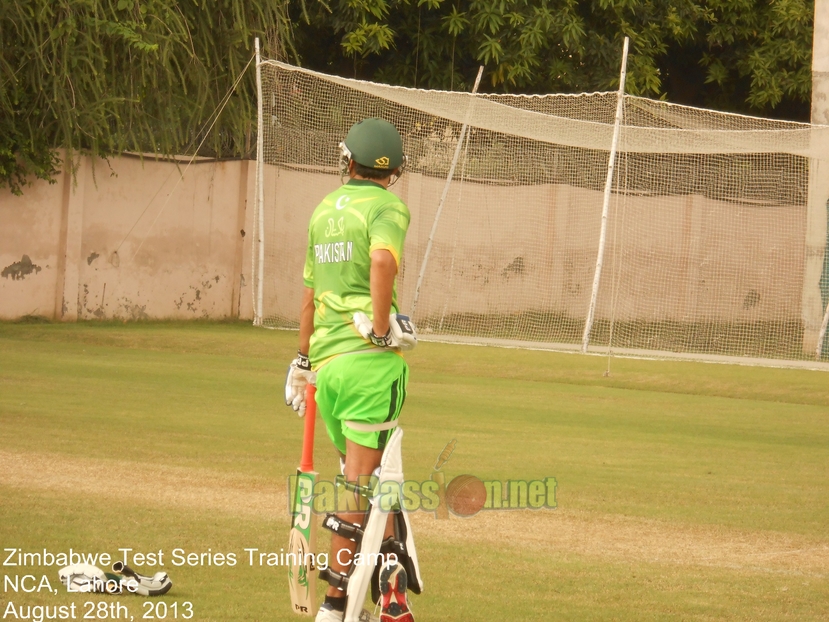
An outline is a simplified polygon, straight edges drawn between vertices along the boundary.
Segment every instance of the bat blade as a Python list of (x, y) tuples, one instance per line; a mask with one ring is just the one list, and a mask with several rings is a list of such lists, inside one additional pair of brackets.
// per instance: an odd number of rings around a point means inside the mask
[(316, 615), (315, 603), (316, 571), (314, 562), (316, 526), (312, 513), (313, 489), (316, 479), (316, 472), (304, 472), (297, 470), (293, 525), (290, 532), (289, 543), (289, 582), (291, 601), (294, 612), (303, 615)]
[(289, 585), (292, 609), (297, 614), (311, 616), (316, 615), (316, 568), (314, 563), (316, 550), (316, 522), (313, 518), (313, 495), (317, 474), (313, 469), (314, 426), (316, 414), (316, 406), (314, 398), (314, 388), (310, 384), (306, 399), (306, 409), (302, 459), (296, 475), (295, 490), (292, 512), (292, 525), (289, 538)]

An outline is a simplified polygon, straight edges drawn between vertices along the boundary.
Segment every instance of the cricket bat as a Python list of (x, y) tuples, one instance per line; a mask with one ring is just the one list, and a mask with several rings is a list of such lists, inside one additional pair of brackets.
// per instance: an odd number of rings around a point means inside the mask
[(316, 568), (314, 563), (316, 550), (316, 525), (312, 511), (314, 486), (317, 475), (313, 466), (314, 437), (316, 413), (315, 392), (317, 388), (308, 383), (306, 397), (306, 413), (304, 419), (303, 447), (300, 465), (297, 471), (289, 544), (290, 563), (289, 570), (289, 583), (292, 609), (297, 614), (311, 616), (316, 615)]

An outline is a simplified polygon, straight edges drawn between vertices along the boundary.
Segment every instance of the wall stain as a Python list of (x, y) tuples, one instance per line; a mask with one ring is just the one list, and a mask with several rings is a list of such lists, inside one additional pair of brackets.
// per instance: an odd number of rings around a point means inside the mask
[(136, 304), (129, 309), (132, 319), (136, 320), (140, 319), (149, 320), (150, 318), (146, 311), (146, 305), (140, 306)]
[(87, 262), (90, 266), (92, 262), (100, 256), (98, 253), (93, 251), (87, 258)]
[(752, 289), (746, 295), (744, 299), (742, 307), (746, 310), (756, 307), (759, 303), (761, 299), (761, 295), (757, 291)]
[(146, 311), (146, 305), (140, 306), (138, 304), (134, 304), (129, 298), (123, 298), (118, 306), (123, 308), (131, 320), (149, 320), (150, 318)]
[(80, 310), (84, 311), (84, 317), (94, 316), (98, 319), (106, 319), (106, 314), (104, 310), (104, 302), (106, 291), (106, 282), (103, 287), (100, 305), (94, 309), (89, 307), (89, 295), (90, 293), (88, 284), (83, 284), (83, 295), (79, 297)]
[(105, 319), (106, 315), (105, 316), (104, 306), (106, 290), (106, 283), (104, 283), (102, 293), (100, 306), (92, 314), (99, 319)]
[(525, 265), (524, 260), (522, 256), (518, 256), (509, 264), (502, 270), (502, 277), (509, 278), (510, 274), (515, 274), (520, 275), (524, 273)]
[(42, 269), (40, 266), (33, 264), (29, 256), (24, 254), (22, 257), (21, 261), (13, 263), (2, 270), (1, 276), (5, 278), (10, 278), (13, 280), (21, 280), (33, 273), (38, 274)]
[(565, 291), (569, 294), (576, 295), (580, 293), (581, 289), (581, 284), (579, 281), (579, 277), (576, 273), (577, 269), (576, 264), (572, 257), (565, 257), (564, 262), (564, 279)]
[(189, 292), (185, 292), (180, 295), (178, 299), (174, 299), (173, 303), (178, 311), (183, 307), (188, 311), (194, 314), (201, 312), (201, 317), (209, 317), (207, 310), (201, 308), (201, 304), (205, 303), (208, 292), (213, 287), (214, 283), (219, 283), (221, 277), (217, 275), (204, 280), (200, 281), (200, 287), (189, 285)]

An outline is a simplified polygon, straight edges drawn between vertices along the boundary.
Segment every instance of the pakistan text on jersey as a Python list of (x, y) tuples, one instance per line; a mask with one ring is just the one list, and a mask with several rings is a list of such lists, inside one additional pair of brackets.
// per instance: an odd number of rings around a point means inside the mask
[(321, 244), (315, 244), (315, 251), (316, 261), (318, 264), (329, 263), (334, 263), (351, 261), (353, 249), (353, 241), (347, 241), (345, 242), (340, 242)]

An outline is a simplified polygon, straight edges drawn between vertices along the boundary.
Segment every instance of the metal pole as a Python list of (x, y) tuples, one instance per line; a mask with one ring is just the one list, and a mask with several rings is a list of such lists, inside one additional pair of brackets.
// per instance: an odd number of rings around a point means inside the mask
[(590, 335), (593, 324), (606, 242), (606, 233), (609, 207), (617, 149), (623, 112), (625, 79), (626, 79), (626, 67), (629, 45), (629, 38), (625, 37), (624, 42), (622, 63), (617, 101), (617, 106), (606, 180), (604, 191), (600, 237), (590, 303), (584, 329), (582, 343), (582, 352), (586, 353), (588, 348)]
[[(820, 284), (826, 269), (825, 257), (829, 250), (827, 231), (829, 226), (828, 207), (829, 186), (827, 182), (829, 163), (814, 158), (810, 165), (809, 198), (807, 206), (806, 261), (803, 292), (804, 350), (811, 350), (809, 341), (815, 325), (814, 321), (823, 309)], [(816, 125), (829, 125), (829, 3), (820, 1), (815, 3), (812, 66), (812, 85), (811, 124)], [(818, 333), (815, 348), (816, 359), (820, 360), (829, 321), (829, 304), (827, 304)]]
[(822, 354), (822, 348), (826, 335), (829, 324), (829, 302), (827, 305), (819, 333), (818, 338), (816, 349), (816, 359), (820, 361)]
[(264, 190), (263, 186), (264, 132), (260, 45), (258, 36), (255, 40), (256, 64), (257, 101), (257, 149), (256, 182), (257, 191), (255, 209), (258, 251), (257, 274), (257, 281), (255, 291), (255, 301), (254, 325), (261, 326), (263, 322), (264, 258)]
[[(431, 230), (429, 235), (425, 252), (418, 278), (411, 308), (410, 315), (414, 317), (421, 287), (428, 261), (437, 227), (441, 214), (445, 200), (448, 194), (449, 189), (463, 145), (468, 127), (468, 123), (471, 116), (474, 102), (474, 98), (469, 105), (447, 178), (445, 183)], [(476, 95), (481, 79), (484, 67), (480, 66), (472, 91), (472, 96)]]

